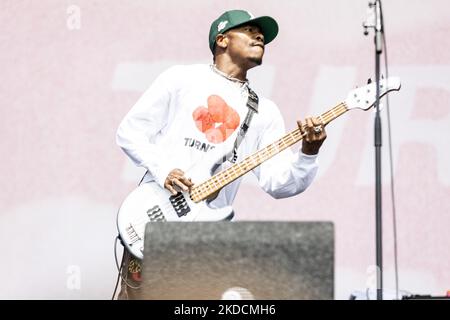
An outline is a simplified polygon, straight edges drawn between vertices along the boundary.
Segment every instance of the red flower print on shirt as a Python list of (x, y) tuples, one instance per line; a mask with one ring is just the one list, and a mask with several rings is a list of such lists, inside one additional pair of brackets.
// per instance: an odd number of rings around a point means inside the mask
[(236, 129), (239, 126), (240, 120), (239, 114), (220, 97), (216, 95), (212, 95), (208, 97), (207, 102), (208, 108), (201, 106), (195, 109), (193, 113), (193, 118), (198, 129), (205, 134), (208, 141), (212, 143), (223, 143)]

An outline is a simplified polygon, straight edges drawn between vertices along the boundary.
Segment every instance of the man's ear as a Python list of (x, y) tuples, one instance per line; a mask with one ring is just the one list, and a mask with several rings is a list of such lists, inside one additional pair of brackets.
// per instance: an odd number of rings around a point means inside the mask
[(226, 35), (222, 34), (218, 34), (216, 37), (216, 46), (217, 46), (223, 49), (227, 48), (228, 44), (228, 40), (229, 41)]

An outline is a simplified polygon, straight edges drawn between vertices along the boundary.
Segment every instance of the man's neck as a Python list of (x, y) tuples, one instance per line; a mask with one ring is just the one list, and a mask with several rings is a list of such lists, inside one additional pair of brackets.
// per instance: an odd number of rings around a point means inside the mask
[(229, 61), (225, 61), (222, 59), (217, 59), (216, 61), (216, 65), (217, 69), (224, 73), (233, 78), (236, 78), (242, 81), (246, 81), (247, 79), (247, 73), (248, 69), (244, 67), (238, 65), (234, 63)]

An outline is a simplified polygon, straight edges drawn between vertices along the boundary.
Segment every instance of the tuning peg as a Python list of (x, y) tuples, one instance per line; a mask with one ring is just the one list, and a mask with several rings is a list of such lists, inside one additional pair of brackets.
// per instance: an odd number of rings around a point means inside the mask
[(372, 83), (372, 81), (370, 77), (367, 81), (367, 85), (368, 84)]
[(369, 33), (368, 28), (367, 26), (363, 26), (364, 28), (364, 32), (363, 33), (366, 37)]
[[(384, 105), (381, 101), (379, 104), (379, 108), (380, 112), (384, 110)], [(373, 112), (376, 113), (376, 109), (374, 104)]]

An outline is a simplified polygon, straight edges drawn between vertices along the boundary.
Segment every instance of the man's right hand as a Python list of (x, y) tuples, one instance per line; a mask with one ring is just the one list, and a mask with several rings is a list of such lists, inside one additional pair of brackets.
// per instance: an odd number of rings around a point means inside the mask
[(178, 190), (189, 191), (193, 184), (190, 178), (185, 177), (183, 171), (179, 169), (173, 169), (168, 175), (163, 186), (167, 189), (174, 195), (178, 194)]

